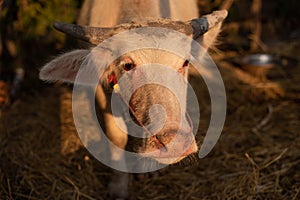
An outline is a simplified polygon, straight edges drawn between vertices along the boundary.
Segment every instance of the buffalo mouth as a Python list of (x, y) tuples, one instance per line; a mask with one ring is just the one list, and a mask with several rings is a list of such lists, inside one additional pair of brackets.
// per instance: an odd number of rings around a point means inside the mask
[(158, 133), (148, 138), (147, 139), (146, 144), (143, 149), (140, 153), (142, 157), (146, 157), (151, 158), (163, 164), (172, 164), (176, 163), (180, 161), (189, 155), (195, 153), (198, 149), (192, 127), (188, 126), (190, 127), (186, 130), (182, 129), (172, 129), (165, 128)]
[(185, 158), (189, 155), (197, 152), (198, 148), (195, 141), (193, 141), (188, 147), (183, 150), (182, 149), (168, 150), (170, 149), (165, 150), (165, 148), (156, 150), (148, 153), (145, 153), (146, 156), (155, 160), (163, 164), (174, 164), (179, 162)]

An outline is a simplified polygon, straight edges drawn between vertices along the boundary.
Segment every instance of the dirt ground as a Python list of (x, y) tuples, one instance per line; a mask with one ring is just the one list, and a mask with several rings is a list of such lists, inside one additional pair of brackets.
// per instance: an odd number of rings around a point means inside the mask
[[(299, 137), (300, 127), (300, 64), (282, 70), (281, 74), (275, 78), (263, 82), (231, 64), (226, 58), (235, 55), (230, 53), (222, 53), (215, 56), (216, 61), (222, 75), (226, 89), (227, 99), (227, 113), (226, 122), (221, 136), (217, 144), (207, 157), (176, 165), (160, 170), (159, 176), (152, 176), (139, 181), (132, 175), (130, 181), (130, 199), (300, 199), (300, 141)], [(0, 199), (107, 199), (109, 194), (106, 187), (113, 171), (93, 158), (80, 142), (73, 123), (71, 105), (71, 87), (58, 84), (47, 84), (32, 80), (24, 83), (24, 88), (19, 99), (8, 109), (1, 112), (0, 141)], [(200, 102), (201, 120), (198, 136), (202, 137), (206, 130), (210, 114), (209, 100), (204, 100)], [(197, 75), (192, 73), (191, 82), (198, 96), (207, 98), (207, 93), (203, 84), (198, 83)], [(291, 43), (275, 47), (281, 49), (288, 46), (290, 52), (284, 52), (297, 58), (300, 54), (298, 45), (291, 49)]]

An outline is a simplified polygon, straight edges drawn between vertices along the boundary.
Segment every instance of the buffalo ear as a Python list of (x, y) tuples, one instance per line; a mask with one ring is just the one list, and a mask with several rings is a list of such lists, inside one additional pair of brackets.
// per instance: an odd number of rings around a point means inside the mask
[(201, 45), (203, 48), (208, 49), (210, 48), (213, 49), (217, 42), (217, 38), (221, 30), (222, 23), (219, 23), (219, 24), (209, 30), (203, 35), (199, 38), (197, 40)]
[(193, 39), (194, 39), (201, 44), (200, 45), (205, 49), (212, 48), (216, 43), (217, 37), (219, 34), (221, 30), (222, 23), (227, 16), (229, 11), (225, 10), (218, 10), (211, 13), (212, 14), (205, 15), (201, 18), (192, 20), (191, 23), (194, 32)]
[(40, 71), (39, 76), (41, 80), (50, 81), (61, 81), (65, 82), (74, 83), (78, 70), (88, 54), (90, 53), (90, 50), (75, 50), (68, 53), (62, 54), (64, 55), (59, 56), (48, 63), (44, 66), (42, 68)]

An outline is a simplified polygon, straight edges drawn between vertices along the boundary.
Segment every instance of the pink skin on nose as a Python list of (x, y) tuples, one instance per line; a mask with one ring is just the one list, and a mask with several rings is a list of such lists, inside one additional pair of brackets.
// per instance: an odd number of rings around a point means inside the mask
[(181, 131), (170, 133), (165, 136), (158, 136), (158, 134), (150, 138), (151, 142), (147, 147), (145, 153), (154, 158), (168, 158), (185, 157), (197, 151), (198, 149), (193, 133), (191, 131), (187, 132), (179, 132)]

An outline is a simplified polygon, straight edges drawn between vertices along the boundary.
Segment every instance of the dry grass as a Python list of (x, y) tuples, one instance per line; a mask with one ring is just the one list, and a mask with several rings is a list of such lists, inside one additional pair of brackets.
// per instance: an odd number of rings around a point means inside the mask
[[(137, 181), (133, 176), (130, 182), (130, 199), (276, 199), (299, 199), (300, 181), (300, 141), (299, 137), (300, 127), (300, 89), (299, 84), (300, 70), (299, 65), (293, 69), (290, 77), (274, 82), (262, 83), (241, 70), (235, 68), (226, 62), (218, 62), (223, 76), (227, 92), (228, 106), (226, 123), (221, 137), (212, 152), (206, 157), (193, 163), (173, 166), (161, 170), (161, 175)], [(61, 86), (47, 86), (28, 89), (22, 94), (21, 98), (8, 110), (2, 113), (0, 135), (0, 199), (108, 199), (107, 185), (112, 171), (94, 159), (83, 147), (76, 134), (71, 111), (71, 94), (69, 89)], [(210, 111), (205, 102), (201, 104), (201, 114), (204, 119), (200, 126), (200, 135), (204, 132)], [(201, 86), (196, 84), (195, 90), (200, 95), (205, 95)], [(195, 86), (195, 76), (191, 80)]]

